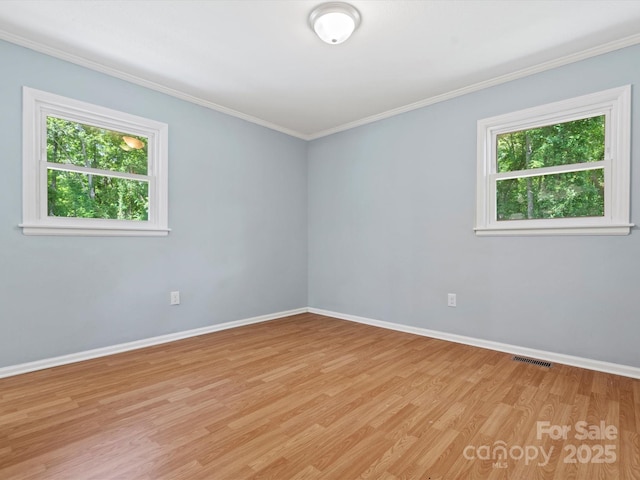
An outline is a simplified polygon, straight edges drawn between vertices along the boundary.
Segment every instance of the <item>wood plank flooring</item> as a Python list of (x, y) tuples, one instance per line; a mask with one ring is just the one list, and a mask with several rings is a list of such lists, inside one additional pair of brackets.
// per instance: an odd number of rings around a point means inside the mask
[[(506, 354), (347, 322), (312, 314), (305, 314), (0, 380), (0, 479), (204, 479), (227, 480), (256, 479), (351, 479), (498, 480), (640, 479), (640, 381), (561, 365), (546, 368), (515, 362)], [(580, 439), (583, 430), (598, 438)], [(606, 437), (594, 430), (608, 428)]]

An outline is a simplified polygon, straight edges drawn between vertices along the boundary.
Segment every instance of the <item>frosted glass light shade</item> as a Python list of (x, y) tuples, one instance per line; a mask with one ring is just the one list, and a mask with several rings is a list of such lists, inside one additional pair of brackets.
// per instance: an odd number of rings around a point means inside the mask
[(128, 136), (123, 136), (122, 138), (125, 144), (132, 149), (141, 149), (144, 147), (144, 143), (140, 140), (136, 138)]
[(329, 44), (335, 45), (342, 43), (349, 38), (360, 22), (360, 14), (355, 8), (348, 4), (336, 2), (321, 5), (312, 11), (309, 18), (311, 26), (321, 40)]

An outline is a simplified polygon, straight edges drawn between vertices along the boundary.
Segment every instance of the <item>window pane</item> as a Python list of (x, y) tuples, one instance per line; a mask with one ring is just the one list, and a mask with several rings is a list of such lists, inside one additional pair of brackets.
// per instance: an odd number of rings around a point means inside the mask
[(497, 181), (497, 221), (509, 220), (563, 218), (604, 216), (604, 169), (599, 169), (503, 180)]
[(48, 215), (58, 217), (70, 217), (133, 220), (148, 221), (148, 207), (149, 199), (148, 182), (65, 171), (60, 171), (48, 169)]
[(497, 136), (497, 158), (498, 172), (514, 171), (588, 162), (594, 162), (604, 160), (605, 137), (605, 115), (585, 119), (503, 134)]
[(148, 169), (147, 138), (91, 126), (54, 117), (47, 116), (47, 161), (53, 163), (63, 163), (92, 168), (146, 175)]

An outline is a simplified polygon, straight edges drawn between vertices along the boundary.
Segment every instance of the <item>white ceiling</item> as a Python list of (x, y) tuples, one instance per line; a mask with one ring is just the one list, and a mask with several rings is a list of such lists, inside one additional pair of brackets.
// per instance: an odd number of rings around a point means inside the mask
[(349, 41), (337, 46), (322, 43), (308, 26), (308, 14), (323, 0), (92, 0), (4, 0), (0, 2), (0, 38), (79, 63), (305, 139), (315, 138), (469, 91), (582, 58), (640, 42), (640, 1), (516, 0), (391, 0), (350, 0), (362, 15), (362, 24)]

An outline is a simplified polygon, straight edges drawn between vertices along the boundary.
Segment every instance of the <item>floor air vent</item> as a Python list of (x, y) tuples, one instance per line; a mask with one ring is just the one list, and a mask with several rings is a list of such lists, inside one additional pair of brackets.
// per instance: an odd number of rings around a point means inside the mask
[(552, 367), (552, 363), (545, 361), (535, 359), (525, 358), (527, 357), (513, 356), (512, 360), (529, 364), (550, 368)]

